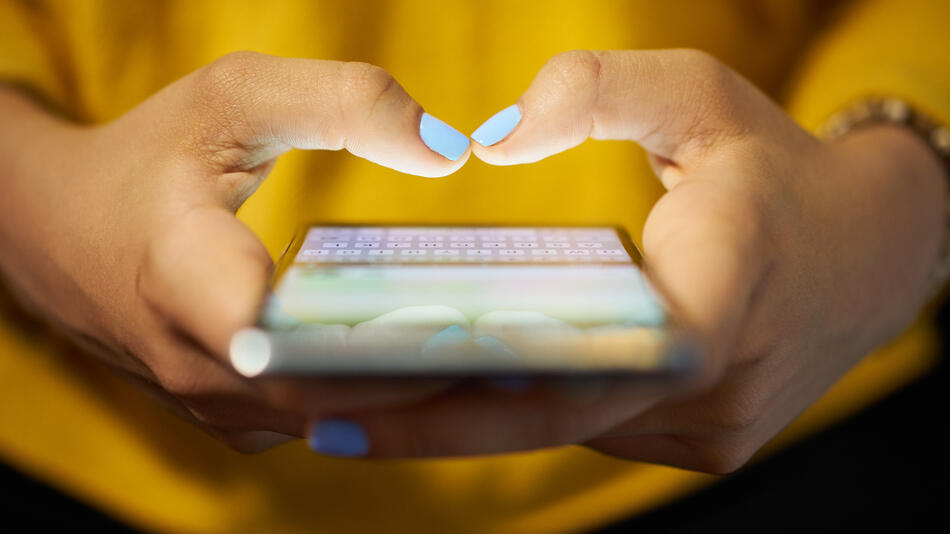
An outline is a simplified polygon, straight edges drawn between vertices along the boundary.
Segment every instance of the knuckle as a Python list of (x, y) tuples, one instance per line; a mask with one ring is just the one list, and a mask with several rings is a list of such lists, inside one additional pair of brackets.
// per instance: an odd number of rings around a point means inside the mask
[(358, 62), (345, 62), (341, 68), (341, 82), (344, 93), (353, 107), (367, 111), (397, 84), (395, 79), (389, 72), (382, 68), (368, 63)]
[(185, 137), (187, 145), (199, 153), (207, 156), (211, 165), (225, 165), (236, 156), (231, 152), (247, 132), (250, 110), (260, 99), (259, 95), (266, 86), (267, 75), (261, 73), (271, 56), (255, 52), (241, 51), (230, 53), (220, 57), (197, 71), (191, 93), (188, 124), (192, 125)]
[(201, 70), (200, 81), (200, 88), (207, 94), (222, 97), (226, 97), (233, 94), (235, 90), (247, 84), (252, 77), (266, 55), (255, 52), (245, 51), (229, 53), (220, 57), (207, 65)]
[[(358, 143), (364, 129), (372, 127), (371, 118), (375, 109), (382, 101), (393, 98), (393, 91), (402, 89), (392, 75), (383, 68), (363, 62), (346, 62), (341, 65), (338, 83), (338, 99), (339, 103), (337, 124), (342, 125), (349, 131), (349, 135), (343, 135), (343, 127), (336, 128), (336, 135), (329, 136), (336, 140), (329, 145), (335, 148), (346, 148), (352, 151), (359, 150), (357, 146), (345, 146), (349, 137), (351, 143)], [(408, 98), (404, 98), (403, 102), (414, 102)]]
[(583, 88), (596, 86), (600, 77), (601, 63), (598, 57), (594, 52), (587, 50), (575, 50), (558, 54), (549, 59), (542, 70), (555, 76), (568, 91), (575, 91)]
[(705, 51), (693, 49), (670, 50), (671, 62), (689, 76), (693, 83), (689, 84), (688, 95), (683, 100), (684, 109), (678, 110), (679, 113), (692, 118), (683, 134), (687, 138), (692, 139), (699, 151), (707, 150), (727, 138), (742, 137), (743, 129), (740, 118), (743, 114), (742, 107), (746, 105), (747, 95), (740, 77), (729, 67), (714, 56)]
[(388, 89), (395, 81), (392, 75), (384, 69), (378, 66), (362, 62), (347, 62), (342, 65), (342, 75), (345, 86), (349, 89), (358, 94), (369, 95), (374, 97)]
[(705, 97), (716, 98), (723, 98), (732, 93), (736, 87), (736, 77), (734, 71), (716, 57), (705, 51), (693, 49), (681, 49), (672, 51), (676, 62), (695, 80), (701, 81), (700, 87)]

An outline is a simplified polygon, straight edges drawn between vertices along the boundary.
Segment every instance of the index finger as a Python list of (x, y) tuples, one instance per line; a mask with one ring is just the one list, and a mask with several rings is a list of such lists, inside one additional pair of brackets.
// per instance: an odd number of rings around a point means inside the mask
[(518, 113), (507, 110), (487, 122), (472, 137), (478, 142), (472, 149), (479, 158), (491, 164), (504, 165), (534, 162), (578, 145), (589, 138), (635, 141), (652, 153), (679, 163), (709, 144), (710, 138), (740, 135), (750, 122), (743, 119), (749, 112), (746, 98), (741, 108), (724, 95), (741, 95), (756, 91), (754, 87), (710, 56), (694, 50), (648, 50), (644, 51), (572, 51), (553, 57), (539, 72), (529, 88), (517, 102)]
[(234, 208), (249, 195), (269, 168), (265, 164), (291, 148), (329, 150), (345, 149), (355, 155), (402, 172), (429, 177), (446, 176), (462, 166), (470, 153), (468, 137), (426, 112), (385, 69), (365, 63), (276, 57), (252, 52), (240, 52), (227, 55), (179, 80), (153, 97), (152, 101), (161, 102), (162, 112), (147, 111), (150, 103), (130, 112), (163, 117), (155, 131), (166, 144), (169, 140), (191, 156), (197, 156), (205, 165), (202, 170), (228, 177), (219, 181), (219, 191), (232, 196), (236, 190), (240, 196), (227, 199)]

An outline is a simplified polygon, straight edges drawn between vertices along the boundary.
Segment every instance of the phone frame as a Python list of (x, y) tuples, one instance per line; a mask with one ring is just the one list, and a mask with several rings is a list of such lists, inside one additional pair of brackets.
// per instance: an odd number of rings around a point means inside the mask
[[(375, 227), (464, 228), (526, 228), (542, 230), (546, 228), (609, 228), (615, 231), (619, 240), (633, 262), (632, 268), (638, 268), (647, 278), (661, 299), (667, 312), (665, 326), (669, 332), (671, 343), (677, 347), (688, 347), (686, 351), (676, 348), (666, 367), (647, 371), (624, 367), (583, 370), (554, 369), (540, 373), (532, 369), (516, 370), (504, 374), (531, 376), (614, 377), (618, 376), (654, 379), (679, 379), (692, 375), (700, 366), (697, 344), (679, 319), (678, 308), (649, 275), (641, 251), (623, 226), (605, 223), (564, 224), (460, 223), (445, 224), (406, 222), (393, 222), (355, 223), (328, 221), (311, 221), (299, 225), (290, 241), (276, 262), (270, 282), (271, 291), (275, 288), (288, 268), (293, 265), (310, 229), (314, 227), (350, 227), (354, 228)], [(456, 372), (436, 370), (425, 372), (416, 371), (410, 372), (369, 368), (362, 371), (315, 371), (302, 374), (312, 376), (389, 377), (414, 377), (459, 376)], [(261, 322), (262, 315), (259, 311), (256, 328), (269, 335), (280, 335)], [(474, 369), (463, 376), (489, 376), (496, 374), (488, 370)], [(450, 265), (458, 267), (459, 263), (426, 262), (426, 266)], [(543, 265), (578, 265), (572, 262), (550, 262)], [(526, 263), (510, 263), (511, 268), (525, 267)], [(605, 263), (591, 262), (583, 265), (604, 265)], [(346, 265), (361, 265), (362, 262), (351, 262)], [(391, 267), (401, 265), (395, 263), (386, 265)], [(508, 264), (493, 264), (493, 266), (503, 266)], [(368, 262), (364, 265), (379, 265)], [(606, 263), (616, 266), (624, 264)]]

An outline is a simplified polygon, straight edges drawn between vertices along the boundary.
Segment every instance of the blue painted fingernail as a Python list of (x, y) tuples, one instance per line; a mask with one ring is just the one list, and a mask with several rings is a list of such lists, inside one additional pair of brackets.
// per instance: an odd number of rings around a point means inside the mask
[(319, 422), (313, 427), (308, 438), (309, 447), (316, 452), (330, 456), (339, 457), (355, 457), (364, 456), (369, 450), (369, 441), (362, 427), (355, 422), (339, 419), (328, 419)]
[(419, 126), (420, 136), (424, 143), (432, 150), (453, 161), (458, 160), (466, 151), (470, 143), (469, 138), (444, 122), (427, 113), (423, 113)]
[(421, 351), (422, 357), (431, 356), (436, 356), (440, 354), (445, 350), (465, 343), (470, 337), (469, 333), (458, 325), (451, 325), (428, 338), (422, 347)]
[(522, 117), (521, 111), (517, 105), (512, 105), (502, 110), (494, 115), (486, 121), (472, 134), (471, 138), (483, 146), (490, 146), (497, 143), (510, 134), (519, 123)]

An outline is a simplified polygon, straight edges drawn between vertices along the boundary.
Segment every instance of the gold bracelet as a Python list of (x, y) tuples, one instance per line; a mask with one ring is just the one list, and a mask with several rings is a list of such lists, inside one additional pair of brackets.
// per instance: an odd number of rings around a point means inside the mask
[[(828, 140), (834, 140), (854, 130), (871, 125), (890, 124), (903, 126), (917, 134), (932, 150), (942, 164), (948, 183), (948, 190), (950, 190), (950, 129), (916, 110), (907, 102), (898, 98), (884, 97), (866, 99), (858, 102), (833, 115), (820, 130), (820, 136)], [(931, 297), (936, 296), (942, 289), (950, 276), (950, 199), (945, 205), (945, 228), (939, 256), (931, 275)]]

